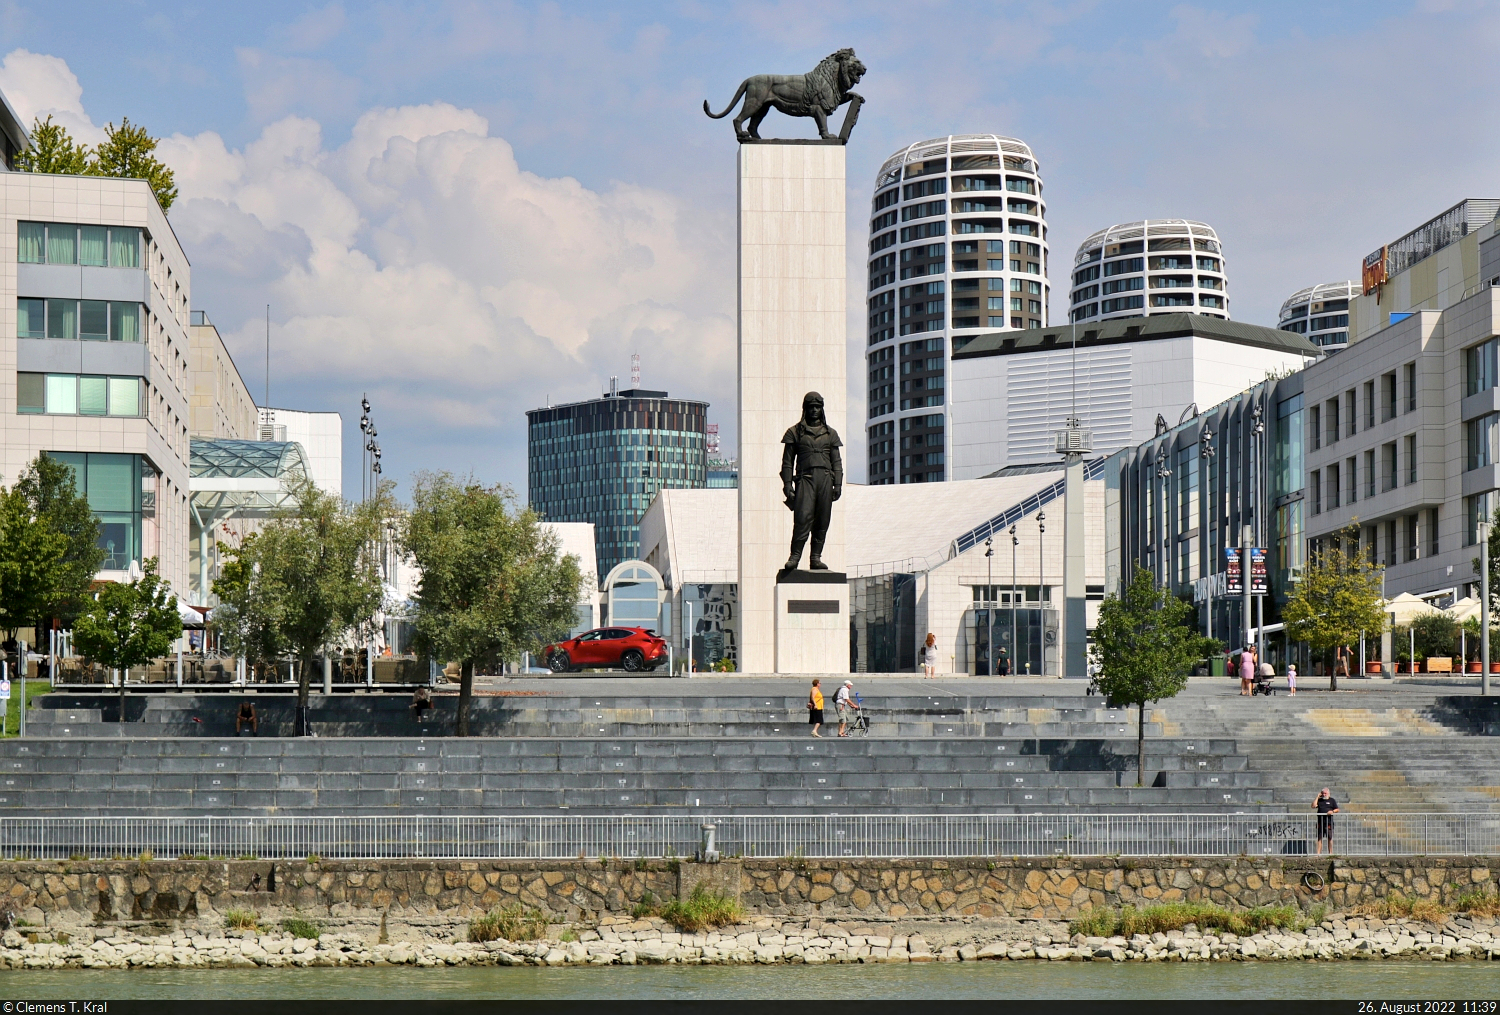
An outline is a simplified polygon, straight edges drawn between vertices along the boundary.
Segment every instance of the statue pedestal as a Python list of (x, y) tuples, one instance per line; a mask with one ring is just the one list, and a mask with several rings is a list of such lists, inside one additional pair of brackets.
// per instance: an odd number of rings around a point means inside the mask
[(837, 571), (781, 571), (775, 586), (775, 669), (777, 673), (844, 674), (849, 671), (849, 588), (846, 575)]
[[(846, 358), (847, 354), (845, 168), (844, 145), (765, 142), (738, 145), (738, 361), (740, 670), (747, 673), (848, 671), (848, 584), (777, 582), (778, 574), (788, 555), (793, 518), (784, 502), (781, 478), (782, 436), (801, 416), (803, 395), (812, 390), (823, 394), (827, 421), (850, 444), (864, 440), (864, 434), (846, 428)], [(836, 501), (822, 557), (832, 571), (806, 573), (828, 575), (845, 568), (844, 504)], [(794, 601), (835, 602), (838, 613), (790, 613)]]

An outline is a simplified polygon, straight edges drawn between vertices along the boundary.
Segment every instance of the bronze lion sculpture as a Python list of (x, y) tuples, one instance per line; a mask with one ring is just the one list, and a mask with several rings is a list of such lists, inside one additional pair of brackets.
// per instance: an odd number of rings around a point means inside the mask
[[(739, 139), (760, 139), (758, 127), (772, 107), (786, 115), (801, 117), (810, 116), (816, 120), (820, 139), (830, 139), (826, 119), (841, 105), (853, 99), (862, 104), (863, 98), (848, 90), (860, 81), (866, 70), (852, 48), (843, 48), (825, 58), (811, 71), (804, 74), (784, 75), (760, 74), (745, 79), (724, 111), (714, 115), (706, 99), (703, 104), (705, 114), (716, 119), (729, 115), (743, 95), (744, 104), (732, 123)], [(748, 118), (748, 130), (744, 125)]]

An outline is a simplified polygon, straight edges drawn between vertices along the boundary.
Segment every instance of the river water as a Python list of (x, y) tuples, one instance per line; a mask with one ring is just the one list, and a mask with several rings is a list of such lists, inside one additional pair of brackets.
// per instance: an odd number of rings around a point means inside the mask
[(11, 971), (0, 972), (0, 995), (9, 1000), (59, 998), (112, 1000), (221, 999), (480, 999), (639, 1000), (860, 998), (865, 999), (1224, 999), (1495, 1000), (1500, 997), (1500, 968), (1488, 962), (1389, 962), (1161, 963), (1000, 962), (800, 966), (500, 967), (115, 971), (111, 970)]

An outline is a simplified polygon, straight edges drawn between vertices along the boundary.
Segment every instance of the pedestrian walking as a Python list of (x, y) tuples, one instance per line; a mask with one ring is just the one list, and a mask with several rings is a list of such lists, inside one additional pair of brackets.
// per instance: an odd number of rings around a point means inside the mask
[(855, 711), (861, 707), (858, 701), (854, 698), (852, 680), (846, 680), (835, 694), (835, 707), (839, 722), (838, 737), (848, 737), (848, 726), (853, 717)]
[(1240, 695), (1250, 697), (1253, 693), (1253, 684), (1256, 671), (1256, 663), (1254, 649), (1250, 646), (1246, 646), (1240, 656), (1239, 669), (1241, 688)]
[(938, 659), (938, 653), (936, 647), (936, 635), (929, 631), (922, 649), (922, 660), (925, 676), (929, 678), (934, 677)]
[(1317, 812), (1317, 840), (1316, 853), (1321, 854), (1323, 841), (1327, 841), (1329, 854), (1332, 855), (1333, 850), (1334, 814), (1339, 813), (1339, 807), (1329, 788), (1324, 787), (1311, 805)]
[(808, 722), (812, 727), (811, 736), (821, 738), (818, 731), (824, 720), (824, 697), (820, 687), (820, 679), (814, 678), (812, 682), (811, 689), (807, 705), (809, 716)]
[(1297, 671), (1294, 664), (1289, 664), (1287, 670), (1287, 680), (1289, 696), (1293, 696), (1297, 693), (1296, 689)]

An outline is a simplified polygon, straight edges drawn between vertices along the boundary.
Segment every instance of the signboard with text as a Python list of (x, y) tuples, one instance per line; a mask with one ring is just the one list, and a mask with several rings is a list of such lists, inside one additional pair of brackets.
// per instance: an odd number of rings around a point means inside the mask
[(1248, 553), (1250, 560), (1250, 590), (1252, 595), (1264, 595), (1268, 593), (1267, 574), (1267, 562), (1265, 549), (1257, 547), (1244, 548), (1233, 547), (1224, 549), (1225, 561), (1225, 594), (1229, 596), (1240, 596), (1244, 594), (1243, 556)]

